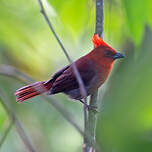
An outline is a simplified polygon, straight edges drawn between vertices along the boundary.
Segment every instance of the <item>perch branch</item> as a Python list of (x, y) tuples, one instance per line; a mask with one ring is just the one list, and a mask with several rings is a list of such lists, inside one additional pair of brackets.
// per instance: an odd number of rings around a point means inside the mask
[[(86, 144), (84, 152), (95, 152), (96, 150), (96, 129), (97, 117), (97, 113), (93, 110), (89, 110), (88, 113), (87, 129), (85, 132), (86, 135), (90, 137)], [(103, 38), (104, 22), (104, 0), (96, 0), (96, 19), (95, 34), (97, 34), (101, 37)], [(92, 107), (97, 107), (98, 110), (98, 99), (97, 101), (98, 90), (92, 94), (90, 98), (90, 103), (88, 104)]]

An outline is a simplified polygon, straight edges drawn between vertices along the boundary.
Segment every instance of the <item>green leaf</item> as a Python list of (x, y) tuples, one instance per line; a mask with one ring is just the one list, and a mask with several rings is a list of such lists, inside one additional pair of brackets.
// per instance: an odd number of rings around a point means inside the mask
[(152, 1), (151, 0), (147, 0), (147, 15), (148, 19), (148, 23), (152, 28)]
[(86, 12), (90, 12), (89, 11), (88, 1), (86, 0), (66, 0), (62, 2), (58, 0), (56, 1), (54, 1), (50, 0), (51, 5), (56, 9), (64, 26), (70, 31), (74, 33), (80, 32), (85, 26), (88, 21), (89, 18), (88, 17), (89, 14)]
[(65, 7), (64, 6), (67, 1), (71, 1), (69, 0), (51, 0), (47, 1), (51, 4), (51, 7), (52, 5), (54, 9), (58, 11), (56, 12), (61, 12), (59, 11), (63, 8), (61, 7)]
[(143, 1), (144, 0), (129, 0), (131, 1), (126, 0), (122, 0), (122, 4), (123, 4), (126, 16), (126, 21), (128, 28), (129, 34), (134, 41), (136, 45), (139, 45), (142, 39), (143, 34), (144, 30), (144, 28), (147, 18), (147, 12), (148, 10), (147, 5), (148, 7), (147, 2), (147, 0)]

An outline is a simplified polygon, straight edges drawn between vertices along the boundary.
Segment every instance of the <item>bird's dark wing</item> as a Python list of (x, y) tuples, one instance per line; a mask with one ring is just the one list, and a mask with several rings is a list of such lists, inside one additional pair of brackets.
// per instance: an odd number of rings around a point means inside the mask
[[(71, 91), (71, 90), (79, 88), (79, 85), (76, 78), (72, 68), (72, 66), (71, 66), (63, 72), (55, 81), (53, 84), (52, 88), (51, 89), (51, 94), (55, 94), (55, 93)], [(95, 75), (95, 71), (92, 64), (94, 64), (89, 60), (83, 60), (80, 58), (76, 63), (75, 61), (78, 70), (80, 74), (85, 86), (88, 86), (90, 82), (93, 78)]]
[(68, 65), (64, 67), (55, 73), (51, 78), (51, 79), (46, 82), (47, 83), (51, 81), (52, 82), (53, 80), (53, 82), (61, 75), (62, 75), (64, 71), (68, 69), (70, 66), (71, 65)]

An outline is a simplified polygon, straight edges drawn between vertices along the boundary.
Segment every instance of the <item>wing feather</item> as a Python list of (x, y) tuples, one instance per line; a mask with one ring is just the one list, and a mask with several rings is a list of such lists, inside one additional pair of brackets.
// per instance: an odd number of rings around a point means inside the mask
[[(79, 88), (79, 85), (76, 79), (75, 75), (73, 71), (72, 66), (71, 66), (63, 72), (55, 81), (53, 84), (52, 88), (51, 89), (51, 94), (55, 94), (55, 93), (71, 91), (71, 90)], [(75, 62), (78, 70), (80, 74), (85, 86), (88, 86), (91, 81), (95, 75), (95, 71), (93, 64), (90, 60), (84, 60), (81, 58)]]

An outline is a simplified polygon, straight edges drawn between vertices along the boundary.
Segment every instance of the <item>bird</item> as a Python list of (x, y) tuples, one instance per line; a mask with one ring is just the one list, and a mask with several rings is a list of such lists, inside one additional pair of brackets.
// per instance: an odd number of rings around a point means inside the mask
[[(87, 96), (88, 96), (94, 93), (107, 79), (112, 69), (114, 61), (117, 59), (124, 58), (124, 55), (118, 52), (103, 41), (103, 40), (98, 34), (94, 34), (92, 38), (93, 46), (94, 44), (94, 49), (84, 56), (83, 56), (74, 62), (84, 84)], [(45, 93), (48, 95), (52, 95), (60, 93), (63, 93), (69, 96), (69, 98), (77, 100), (85, 104), (85, 102), (83, 102), (83, 97), (79, 87), (79, 84), (76, 78), (73, 68), (71, 64), (70, 64), (57, 71), (49, 80), (45, 81), (42, 81), (33, 83), (18, 89), (15, 93), (16, 99), (17, 102), (21, 103), (29, 99), (34, 97)]]

